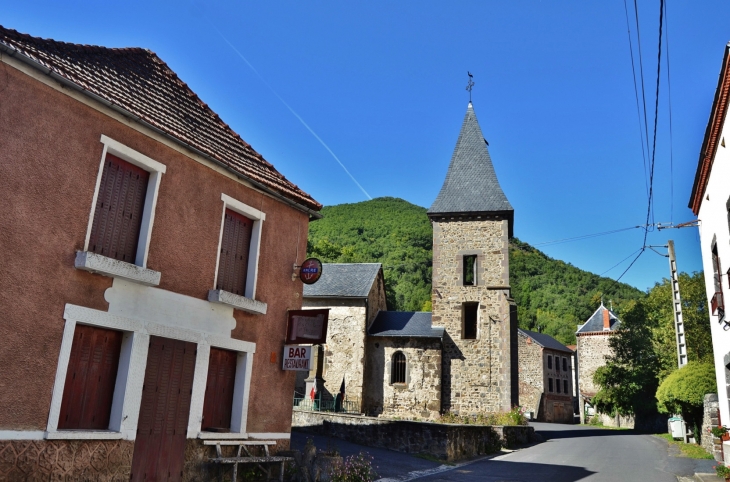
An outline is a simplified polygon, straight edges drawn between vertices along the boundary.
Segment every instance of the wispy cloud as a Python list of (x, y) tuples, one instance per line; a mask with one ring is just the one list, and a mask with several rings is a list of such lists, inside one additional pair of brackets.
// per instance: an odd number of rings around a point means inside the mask
[(346, 167), (332, 150), (302, 118), (276, 91), (247, 59), (223, 34), (213, 23), (209, 21), (212, 27), (224, 41), (248, 66), (267, 87), (282, 103), (332, 156), (345, 172), (364, 194), (369, 199), (373, 199), (349, 171)]

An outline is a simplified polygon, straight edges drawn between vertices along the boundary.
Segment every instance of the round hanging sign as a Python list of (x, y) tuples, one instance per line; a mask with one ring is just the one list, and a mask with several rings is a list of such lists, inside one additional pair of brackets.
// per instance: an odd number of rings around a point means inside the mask
[(300, 268), (300, 279), (303, 283), (308, 284), (313, 284), (317, 282), (321, 276), (322, 272), (322, 264), (320, 260), (316, 258), (307, 258), (302, 264)]

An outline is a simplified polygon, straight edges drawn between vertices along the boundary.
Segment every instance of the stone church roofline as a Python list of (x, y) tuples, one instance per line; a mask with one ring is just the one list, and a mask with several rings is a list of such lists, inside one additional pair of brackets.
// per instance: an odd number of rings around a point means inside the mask
[(513, 209), (502, 189), (497, 178), (488, 148), (475, 114), (473, 107), (470, 101), (443, 185), (436, 199), (428, 210), (429, 217), (468, 215), (471, 216), (500, 214), (509, 220), (511, 234), (513, 221)]
[(377, 277), (382, 270), (382, 264), (378, 263), (323, 263), (322, 275), (316, 283), (311, 285), (304, 285), (303, 298), (367, 298)]
[(432, 326), (432, 312), (411, 312), (379, 311), (368, 332), (368, 336), (375, 337), (400, 337), (421, 338), (442, 339), (445, 332), (445, 328)]

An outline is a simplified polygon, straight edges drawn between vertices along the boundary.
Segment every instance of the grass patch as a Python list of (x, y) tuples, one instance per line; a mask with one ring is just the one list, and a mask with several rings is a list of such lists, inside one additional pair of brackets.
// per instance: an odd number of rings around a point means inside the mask
[(632, 430), (631, 428), (625, 427), (621, 427), (607, 426), (600, 424), (579, 424), (579, 426), (583, 427), (587, 427), (600, 429), (613, 430), (619, 430), (623, 431)]
[(704, 448), (695, 444), (687, 444), (682, 441), (674, 440), (671, 434), (665, 433), (660, 434), (653, 434), (657, 437), (667, 440), (670, 445), (675, 445), (680, 449), (682, 456), (695, 459), (713, 459), (714, 457), (706, 452)]
[(434, 462), (442, 464), (451, 466), (455, 465), (454, 463), (443, 460), (433, 455), (424, 453), (420, 453), (418, 454), (414, 454), (415, 457)]

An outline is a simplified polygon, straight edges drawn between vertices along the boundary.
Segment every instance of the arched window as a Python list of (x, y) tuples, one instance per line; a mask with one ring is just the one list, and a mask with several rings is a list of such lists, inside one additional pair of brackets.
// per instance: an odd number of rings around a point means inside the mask
[(399, 351), (394, 354), (392, 358), (391, 377), (391, 384), (402, 383), (406, 383), (406, 356), (401, 352)]

